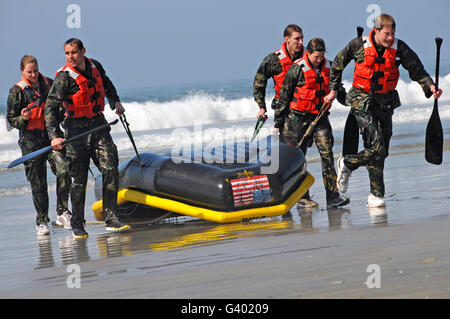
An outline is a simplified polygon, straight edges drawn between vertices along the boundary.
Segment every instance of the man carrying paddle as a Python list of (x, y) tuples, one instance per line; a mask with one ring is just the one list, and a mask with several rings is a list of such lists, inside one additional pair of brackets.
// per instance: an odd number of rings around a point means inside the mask
[[(281, 88), (279, 98), (279, 106), (275, 111), (275, 127), (284, 127), (278, 123), (286, 123), (283, 133), (284, 141), (288, 144), (300, 147), (304, 154), (314, 141), (317, 146), (322, 162), (322, 175), (326, 193), (327, 207), (333, 207), (343, 206), (349, 203), (349, 199), (340, 196), (336, 184), (336, 174), (332, 149), (334, 142), (331, 126), (328, 117), (330, 104), (324, 104), (324, 97), (329, 90), (329, 82), (330, 62), (324, 57), (325, 49), (325, 42), (319, 38), (315, 38), (309, 41), (303, 58), (296, 60), (287, 73)], [(318, 203), (311, 199), (308, 191), (298, 203), (298, 207), (305, 208), (317, 207)], [(315, 126), (310, 135), (305, 134), (314, 121)]]
[(418, 56), (402, 41), (395, 38), (395, 22), (392, 16), (385, 14), (381, 14), (375, 19), (374, 28), (369, 35), (352, 40), (335, 58), (332, 65), (330, 80), (330, 86), (331, 92), (324, 99), (329, 104), (336, 96), (336, 91), (341, 80), (343, 70), (351, 60), (355, 60), (355, 68), (353, 85), (347, 95), (347, 103), (352, 107), (351, 111), (355, 116), (364, 144), (365, 149), (354, 155), (350, 154), (338, 159), (338, 187), (341, 192), (346, 192), (351, 172), (362, 166), (366, 166), (369, 174), (370, 184), (370, 192), (367, 202), (367, 207), (381, 207), (385, 206), (384, 200), (385, 190), (383, 174), (384, 162), (388, 155), (389, 142), (392, 135), (392, 117), (395, 108), (401, 105), (396, 88), (399, 77), (398, 65), (402, 65), (408, 72), (411, 79), (419, 83), (427, 97), (433, 96), (437, 99), (442, 94), (442, 90), (436, 88), (434, 82), (425, 70)]
[[(108, 98), (110, 106), (119, 115), (125, 111), (120, 101), (115, 88), (99, 62), (85, 57), (85, 48), (80, 40), (72, 38), (65, 42), (64, 49), (67, 61), (66, 65), (58, 71), (56, 77), (48, 95), (45, 112), (48, 134), (51, 140), (52, 147), (57, 150), (62, 149), (64, 139), (58, 137), (56, 133), (58, 124), (57, 119), (57, 113), (61, 105), (66, 109), (66, 118), (64, 122), (65, 138), (67, 139), (107, 123), (103, 113), (105, 103), (104, 98)], [(117, 149), (107, 128), (96, 133), (90, 134), (71, 143), (66, 145), (66, 156), (71, 176), (73, 180), (71, 190), (72, 216), (71, 221), (74, 238), (87, 238), (88, 235), (84, 228), (84, 214), (86, 187), (88, 176), (88, 171), (91, 157), (102, 174), (103, 188), (103, 211), (107, 230), (114, 232), (129, 230), (130, 226), (120, 222), (117, 216), (117, 196), (119, 181)]]
[[(294, 24), (289, 24), (284, 31), (284, 42), (280, 49), (266, 56), (259, 67), (254, 79), (253, 90), (254, 99), (260, 109), (257, 115), (257, 118), (266, 116), (267, 109), (265, 100), (267, 83), (270, 78), (273, 78), (275, 91), (275, 96), (271, 104), (272, 109), (276, 109), (278, 105), (278, 99), (282, 83), (287, 72), (294, 61), (302, 57), (303, 53), (303, 33), (301, 28)], [(282, 128), (275, 127), (276, 129), (282, 131)]]

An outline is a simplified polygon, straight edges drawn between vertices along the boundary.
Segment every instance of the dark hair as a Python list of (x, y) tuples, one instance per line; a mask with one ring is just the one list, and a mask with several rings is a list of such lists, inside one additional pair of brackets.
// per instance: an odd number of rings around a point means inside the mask
[(71, 44), (70, 45), (76, 44), (78, 49), (81, 50), (84, 48), (82, 41), (76, 38), (71, 38), (65, 42), (64, 46)]
[(290, 24), (285, 28), (283, 36), (286, 37), (290, 37), (294, 31), (295, 32), (303, 33), (301, 28), (298, 25), (294, 24)]
[(38, 67), (38, 64), (37, 60), (34, 56), (28, 55), (24, 55), (21, 60), (20, 65), (20, 70), (23, 71), (26, 65), (26, 64), (31, 63), (35, 63)]
[(309, 53), (318, 52), (324, 52), (326, 51), (325, 44), (324, 40), (320, 38), (312, 38), (308, 43), (306, 49)]

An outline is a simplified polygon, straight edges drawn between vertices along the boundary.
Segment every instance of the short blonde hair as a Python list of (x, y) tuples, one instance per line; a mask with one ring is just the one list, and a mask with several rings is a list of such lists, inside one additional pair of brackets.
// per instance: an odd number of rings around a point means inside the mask
[(393, 29), (397, 28), (396, 27), (396, 24), (394, 19), (392, 16), (383, 13), (376, 17), (374, 23), (374, 29), (381, 29), (384, 27), (389, 27)]

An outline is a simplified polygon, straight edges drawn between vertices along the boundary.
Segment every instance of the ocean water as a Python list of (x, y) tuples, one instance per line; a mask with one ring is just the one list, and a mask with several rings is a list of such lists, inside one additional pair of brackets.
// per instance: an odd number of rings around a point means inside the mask
[[(252, 79), (242, 80), (202, 83), (172, 86), (145, 88), (117, 89), (126, 110), (126, 115), (139, 152), (165, 152), (180, 144), (187, 143), (220, 144), (226, 139), (242, 140), (251, 138), (258, 108), (252, 97)], [(431, 114), (433, 103), (432, 99), (426, 99), (418, 83), (409, 81), (403, 72), (397, 88), (403, 105), (396, 110), (393, 118), (394, 124), (394, 135), (392, 139), (391, 152), (415, 152), (423, 150), (426, 124)], [(7, 131), (5, 120), (5, 102), (0, 105), (0, 197), (14, 196), (31, 192), (24, 173), (23, 165), (10, 169), (5, 168), (9, 163), (21, 155), (17, 142), (17, 130)], [(330, 120), (334, 131), (335, 141), (335, 157), (341, 152), (343, 130), (349, 109), (335, 101), (331, 110)], [(444, 138), (449, 137), (450, 105), (450, 72), (440, 78), (440, 87), (445, 91), (439, 101), (439, 109), (444, 128)], [(111, 129), (114, 140), (118, 148), (120, 159), (125, 160), (134, 155), (134, 150), (120, 122)], [(273, 111), (269, 108), (269, 119), (260, 132), (260, 136), (270, 135), (273, 124)], [(318, 161), (319, 155), (313, 146), (308, 152), (307, 159), (311, 162)], [(273, 95), (272, 82), (268, 83), (267, 105), (270, 105)], [(48, 175), (50, 192), (55, 189), (55, 178), (49, 171)], [(113, 120), (116, 116), (107, 105), (105, 114), (108, 121)], [(348, 75), (344, 85), (348, 91), (351, 85)]]
[[(182, 249), (189, 247), (208, 246), (206, 254), (215, 258), (223, 245), (215, 245), (250, 238), (256, 239), (294, 234), (299, 242), (308, 241), (308, 234), (360, 227), (384, 227), (401, 224), (418, 223), (432, 219), (448, 218), (450, 198), (447, 185), (450, 175), (448, 154), (450, 149), (450, 75), (447, 71), (439, 80), (444, 93), (438, 104), (444, 130), (445, 145), (444, 162), (439, 166), (426, 163), (423, 155), (426, 125), (432, 111), (433, 101), (425, 98), (418, 84), (402, 79), (397, 85), (403, 105), (394, 112), (394, 132), (385, 169), (386, 197), (386, 209), (366, 209), (366, 201), (369, 190), (369, 182), (366, 170), (362, 168), (353, 173), (349, 183), (349, 205), (339, 209), (327, 209), (318, 153), (314, 146), (307, 151), (308, 170), (315, 179), (309, 193), (320, 205), (318, 209), (304, 210), (294, 207), (286, 215), (263, 219), (254, 223), (217, 224), (187, 217), (172, 218), (155, 225), (133, 225), (134, 231), (118, 235), (105, 233), (104, 223), (96, 222), (91, 207), (94, 200), (94, 178), (99, 171), (91, 164), (94, 174), (89, 179), (86, 197), (85, 217), (90, 238), (85, 241), (73, 241), (70, 231), (54, 227), (50, 236), (36, 236), (34, 224), (36, 214), (32, 201), (30, 188), (22, 165), (7, 170), (7, 164), (21, 156), (17, 141), (17, 130), (7, 131), (5, 123), (5, 106), (0, 106), (0, 231), (1, 236), (0, 255), (0, 295), (11, 296), (10, 291), (17, 290), (19, 296), (45, 285), (40, 291), (48, 291), (49, 287), (65, 286), (67, 273), (55, 277), (56, 271), (65, 272), (65, 265), (81, 262), (87, 278), (91, 278), (93, 272), (86, 271), (89, 262), (100, 270), (99, 281), (116, 273), (113, 268), (103, 267), (102, 259), (151, 252), (153, 258), (145, 257), (145, 267), (134, 259), (127, 259), (120, 273), (134, 272), (149, 268), (171, 267), (175, 256)], [(125, 108), (128, 121), (140, 152), (166, 152), (183, 143), (221, 144), (225, 139), (248, 140), (252, 135), (258, 110), (252, 96), (252, 79), (165, 87), (118, 89)], [(341, 154), (343, 129), (349, 109), (335, 101), (330, 116), (335, 138), (334, 157)], [(132, 146), (120, 122), (111, 129), (122, 163), (135, 154)], [(50, 207), (49, 218), (55, 221), (56, 195), (55, 176), (48, 169)], [(260, 132), (260, 136), (269, 135), (273, 124), (273, 112), (269, 109), (269, 120)], [(239, 249), (230, 255), (233, 260), (239, 259), (246, 250)], [(108, 120), (116, 118), (115, 114), (107, 108), (105, 113)], [(279, 246), (277, 256), (285, 253), (285, 246)], [(274, 94), (269, 93), (266, 100), (269, 106)], [(344, 85), (348, 89), (352, 83), (346, 78)], [(48, 267), (52, 273), (38, 272)], [(169, 250), (175, 250), (175, 254), (165, 254)], [(38, 280), (30, 280), (31, 276), (37, 276)]]

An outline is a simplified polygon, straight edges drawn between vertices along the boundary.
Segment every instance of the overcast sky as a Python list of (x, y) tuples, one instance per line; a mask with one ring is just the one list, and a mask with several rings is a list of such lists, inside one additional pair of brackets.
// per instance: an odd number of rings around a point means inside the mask
[[(450, 53), (450, 4), (449, 0), (407, 1), (363, 1), (349, 0), (341, 1), (259, 0), (255, 1), (237, 0), (176, 0), (152, 1), (58, 0), (20, 1), (0, 0), (0, 24), (1, 62), (0, 97), (6, 97), (9, 88), (20, 79), (19, 62), (24, 53), (38, 57), (41, 73), (54, 78), (55, 71), (65, 64), (63, 44), (69, 37), (79, 37), (84, 43), (87, 51), (86, 55), (100, 61), (117, 88), (134, 88), (221, 80), (252, 79), (262, 59), (269, 53), (279, 48), (282, 42), (282, 32), (287, 24), (296, 23), (304, 29), (305, 43), (313, 37), (322, 37), (327, 45), (327, 56), (331, 59), (356, 35), (356, 26), (362, 25), (368, 33), (367, 20), (374, 16), (378, 7), (383, 12), (393, 15), (397, 23), (396, 36), (406, 42), (425, 61), (435, 61), (435, 36), (443, 37), (442, 59), (449, 61)], [(80, 10), (79, 14), (71, 9), (70, 4), (76, 4)], [(434, 78), (434, 70), (427, 69)], [(3, 99), (0, 104), (5, 105)]]

